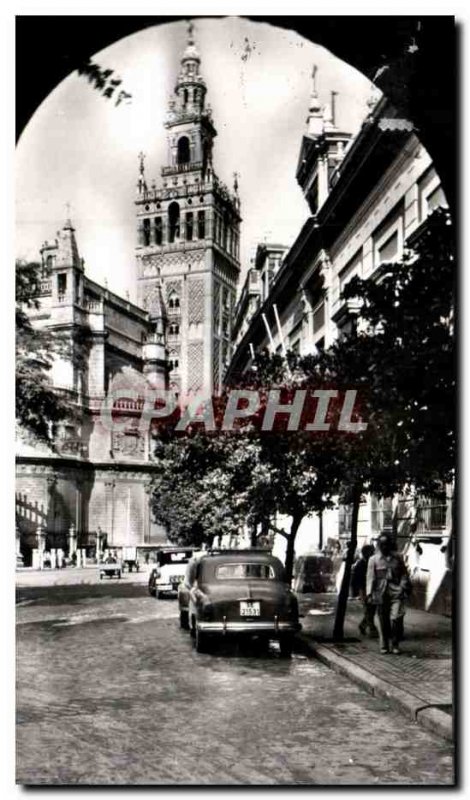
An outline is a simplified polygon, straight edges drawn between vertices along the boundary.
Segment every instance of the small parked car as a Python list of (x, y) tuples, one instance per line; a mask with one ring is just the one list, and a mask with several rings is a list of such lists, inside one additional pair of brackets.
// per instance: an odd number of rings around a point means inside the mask
[(228, 636), (247, 637), (267, 640), (274, 639), (279, 641), (281, 654), (289, 658), (292, 652), (294, 634), (301, 629), (296, 596), (285, 581), (283, 564), (267, 550), (234, 550), (209, 551), (195, 557), (189, 562), (184, 581), (180, 585), (178, 591), (180, 626), (191, 631), (197, 652), (206, 652), (210, 646)]
[(180, 583), (184, 578), (187, 565), (193, 554), (193, 550), (188, 548), (170, 547), (165, 547), (158, 551), (157, 556), (157, 562), (156, 566), (152, 568), (149, 575), (148, 588), (150, 595), (158, 598), (165, 594), (171, 594), (176, 595)]
[(335, 592), (336, 587), (335, 580), (335, 573), (333, 559), (320, 552), (318, 553), (308, 554), (297, 557), (294, 569), (294, 582), (293, 586), (295, 593), (322, 593)]
[(105, 561), (99, 564), (99, 579), (102, 580), (106, 576), (110, 578), (115, 577), (121, 580), (122, 572), (122, 562), (115, 557), (108, 557)]

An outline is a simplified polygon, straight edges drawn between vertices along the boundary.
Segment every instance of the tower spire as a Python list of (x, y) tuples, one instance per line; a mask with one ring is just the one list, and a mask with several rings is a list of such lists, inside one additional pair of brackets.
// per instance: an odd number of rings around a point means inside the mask
[(206, 90), (206, 86), (204, 80), (199, 72), (201, 60), (199, 52), (196, 45), (193, 22), (189, 20), (187, 31), (187, 37), (186, 46), (181, 59), (181, 65), (175, 89), (176, 102), (170, 106), (170, 112), (172, 115), (180, 113), (188, 114), (197, 113), (202, 113), (204, 109)]
[(323, 121), (322, 108), (319, 100), (317, 88), (317, 76), (318, 68), (315, 63), (312, 68), (312, 88), (309, 103), (309, 108), (307, 120), (307, 133), (312, 136), (319, 136), (322, 132)]

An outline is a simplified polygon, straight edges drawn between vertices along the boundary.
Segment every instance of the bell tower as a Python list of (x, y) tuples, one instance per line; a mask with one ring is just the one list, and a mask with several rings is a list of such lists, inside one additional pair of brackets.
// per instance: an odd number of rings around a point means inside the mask
[(162, 167), (159, 185), (153, 180), (149, 186), (146, 179), (144, 157), (141, 153), (136, 199), (138, 242), (136, 250), (139, 304), (150, 310), (160, 292), (167, 318), (166, 339), (168, 353), (170, 389), (183, 398), (198, 394), (208, 395), (219, 390), (231, 353), (231, 328), (239, 270), (240, 206), (237, 177), (231, 192), (218, 178), (213, 169), (213, 143), (217, 135), (210, 106), (206, 102), (207, 87), (200, 71), (201, 59), (195, 43), (193, 24), (188, 26), (187, 41), (173, 93), (169, 103), (165, 126), (167, 134), (167, 163)]

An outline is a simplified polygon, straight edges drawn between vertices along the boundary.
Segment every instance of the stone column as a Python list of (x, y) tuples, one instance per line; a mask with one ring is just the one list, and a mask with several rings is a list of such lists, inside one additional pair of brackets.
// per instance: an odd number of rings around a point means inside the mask
[(45, 548), (46, 538), (46, 531), (44, 526), (40, 524), (36, 530), (37, 544), (37, 567), (41, 570), (43, 567), (43, 557)]
[(71, 559), (76, 551), (77, 539), (76, 535), (75, 526), (71, 523), (68, 533), (69, 555)]
[(103, 537), (103, 534), (101, 529), (99, 525), (96, 532), (96, 557), (97, 563), (99, 563), (101, 559), (101, 549)]
[(18, 525), (16, 525), (16, 567), (18, 568), (24, 566), (24, 560), (21, 551), (21, 537), (20, 530)]
[(56, 532), (55, 511), (55, 492), (54, 492), (57, 482), (57, 477), (54, 475), (48, 475), (46, 478), (47, 493), (46, 491), (46, 514), (47, 526), (49, 530), (55, 537)]
[(150, 543), (151, 517), (151, 506), (152, 486), (151, 481), (145, 481), (143, 488), (144, 488), (143, 499), (144, 506), (143, 513), (144, 528), (143, 535), (143, 543)]
[(114, 535), (114, 493), (115, 483), (114, 479), (109, 479), (105, 481), (106, 505), (107, 527), (109, 536), (108, 547), (112, 547)]

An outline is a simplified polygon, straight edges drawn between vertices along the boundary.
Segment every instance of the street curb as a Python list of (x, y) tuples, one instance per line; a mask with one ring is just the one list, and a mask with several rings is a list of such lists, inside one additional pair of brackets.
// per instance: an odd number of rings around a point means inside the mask
[(425, 728), (440, 735), (448, 740), (453, 741), (453, 717), (439, 708), (432, 706), (423, 705), (423, 700), (409, 693), (378, 677), (361, 667), (349, 658), (334, 651), (333, 647), (314, 642), (306, 634), (300, 634), (299, 639), (311, 652), (320, 661), (337, 672), (349, 678), (374, 696), (386, 698), (397, 708)]

